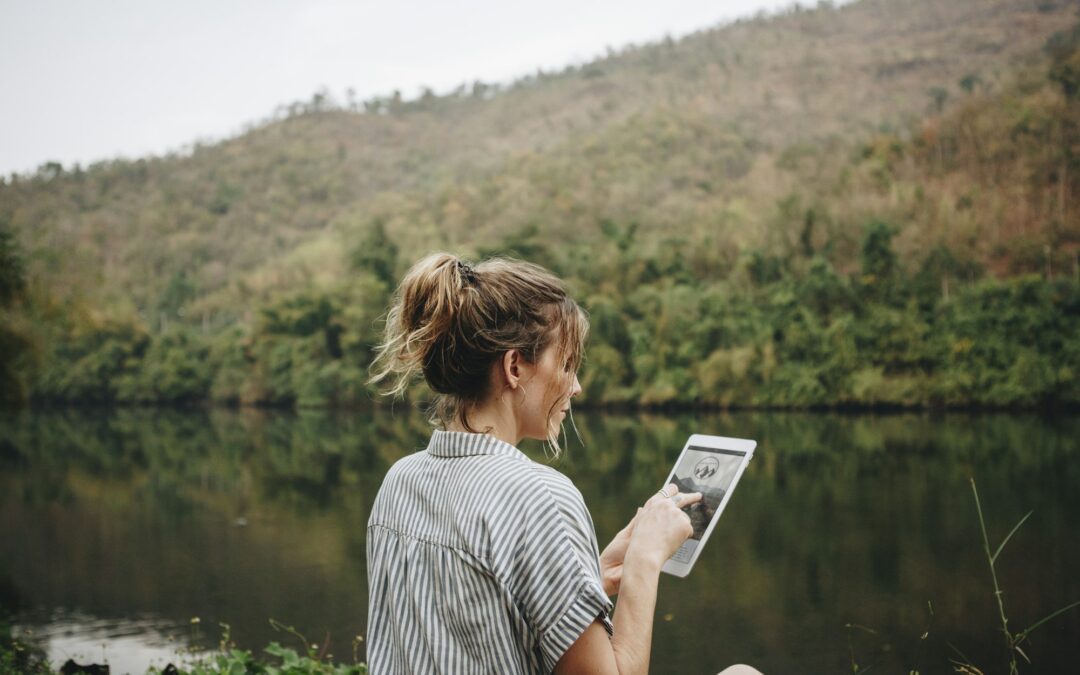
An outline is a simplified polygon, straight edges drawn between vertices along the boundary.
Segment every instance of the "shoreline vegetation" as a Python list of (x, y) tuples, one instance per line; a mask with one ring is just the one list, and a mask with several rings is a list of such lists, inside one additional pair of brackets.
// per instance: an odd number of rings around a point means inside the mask
[[(884, 298), (878, 284), (842, 277), (820, 262), (807, 280), (776, 280), (743, 296), (682, 283), (642, 289), (635, 299), (616, 304), (605, 298), (587, 302), (594, 325), (581, 378), (584, 389), (580, 409), (655, 411), (774, 410), (894, 411), (917, 410), (1072, 410), (1080, 403), (1080, 284), (1071, 280), (1048, 281), (1038, 277), (986, 281), (955, 291), (952, 299), (919, 296), (918, 287), (894, 270)], [(159, 336), (133, 325), (109, 324), (71, 334), (38, 364), (24, 395), (34, 406), (87, 405), (251, 406), (269, 408), (362, 409), (388, 407), (366, 382), (366, 366), (378, 332), (373, 328), (362, 333), (344, 319), (350, 308), (341, 298), (296, 298), (261, 310), (262, 318), (250, 335), (237, 331), (211, 336), (177, 328)], [(895, 263), (885, 237), (884, 262), (874, 260), (878, 229), (871, 228), (864, 249), (864, 270)], [(419, 405), (431, 396), (421, 384), (395, 405)]]
[[(1049, 401), (1033, 405), (961, 403), (936, 405), (929, 403), (904, 404), (847, 402), (839, 404), (820, 404), (805, 406), (718, 404), (712, 403), (673, 403), (652, 404), (575, 402), (573, 410), (621, 414), (720, 413), (750, 412), (833, 413), (848, 415), (876, 414), (935, 413), (979, 414), (984, 413), (1043, 413), (1056, 414), (1080, 411), (1080, 402)], [(426, 413), (431, 403), (427, 401), (397, 401), (392, 403), (368, 400), (339, 405), (329, 404), (315, 404), (299, 405), (294, 402), (253, 402), (217, 401), (209, 399), (190, 401), (64, 401), (36, 399), (27, 402), (25, 409), (42, 412), (67, 409), (76, 410), (164, 409), (169, 410), (243, 410), (298, 413), (312, 411), (331, 413), (366, 412), (376, 411), (393, 413), (407, 407), (412, 412)], [(18, 412), (19, 407), (8, 412)]]
[[(292, 627), (283, 625), (271, 619), (270, 623), (278, 630), (288, 633), (300, 641), (301, 646), (298, 650), (273, 641), (257, 653), (239, 647), (231, 640), (229, 625), (221, 624), (222, 636), (216, 649), (204, 651), (194, 649), (177, 651), (175, 659), (164, 667), (148, 666), (144, 672), (148, 675), (365, 675), (368, 667), (357, 659), (362, 637), (358, 635), (351, 644), (351, 662), (336, 661), (327, 644), (320, 645), (310, 642)], [(87, 673), (94, 675), (110, 672), (107, 664), (78, 663), (71, 658), (61, 666), (50, 663), (40, 648), (12, 634), (11, 628), (0, 621), (0, 675), (49, 675), (58, 672), (68, 675)], [(193, 626), (198, 624), (198, 617), (192, 619)]]

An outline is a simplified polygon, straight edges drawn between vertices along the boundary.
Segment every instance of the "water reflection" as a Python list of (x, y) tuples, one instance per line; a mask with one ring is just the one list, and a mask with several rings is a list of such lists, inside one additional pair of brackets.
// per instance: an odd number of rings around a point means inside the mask
[[(872, 626), (876, 632), (851, 636), (861, 664), (906, 671), (922, 660), (927, 671), (945, 669), (951, 641), (979, 663), (1001, 664), (992, 596), (967, 479), (977, 477), (993, 539), (1000, 539), (1022, 514), (1036, 510), (998, 565), (1013, 623), (1018, 629), (1080, 594), (1080, 553), (1075, 524), (1080, 513), (1079, 421), (1066, 417), (979, 415), (846, 416), (833, 414), (621, 415), (576, 413), (584, 448), (575, 441), (555, 466), (572, 477), (589, 502), (601, 541), (611, 538), (644, 498), (656, 491), (689, 432), (757, 438), (759, 450), (690, 578), (663, 578), (654, 646), (655, 671), (715, 672), (724, 663), (749, 660), (772, 672), (833, 672), (850, 669), (847, 622)], [(254, 650), (282, 637), (267, 620), (278, 619), (346, 656), (353, 636), (364, 633), (366, 605), (364, 527), (374, 493), (390, 463), (427, 443), (428, 428), (422, 416), (389, 412), (340, 414), (212, 410), (197, 412), (122, 410), (104, 414), (73, 411), (26, 413), (0, 420), (0, 606), (23, 625), (54, 631), (56, 610), (153, 628), (139, 616), (183, 625), (196, 615), (206, 627), (228, 622), (238, 643)], [(1079, 611), (1044, 627), (1031, 643), (1034, 660), (1048, 671), (1076, 662)], [(109, 636), (110, 656), (139, 650)], [(927, 601), (934, 603), (930, 640), (920, 641), (928, 620)], [(209, 646), (219, 637), (210, 630), (199, 643)], [(63, 630), (80, 635), (77, 621)], [(543, 458), (539, 444), (525, 449)]]
[(166, 620), (146, 616), (136, 620), (108, 620), (79, 613), (54, 612), (50, 617), (41, 617), (32, 623), (13, 625), (13, 634), (40, 645), (49, 661), (58, 667), (70, 659), (80, 664), (108, 664), (112, 673), (118, 675), (142, 675), (150, 665), (163, 670), (168, 663), (178, 665), (188, 663), (198, 657), (198, 652), (188, 647), (186, 635), (198, 635), (198, 630)]

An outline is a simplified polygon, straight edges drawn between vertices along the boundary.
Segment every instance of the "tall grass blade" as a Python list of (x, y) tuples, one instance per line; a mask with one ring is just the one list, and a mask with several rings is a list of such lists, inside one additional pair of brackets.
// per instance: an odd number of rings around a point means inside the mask
[(954, 659), (950, 659), (950, 662), (954, 664), (954, 671), (963, 675), (984, 675), (982, 671), (975, 666), (969, 663), (967, 664), (961, 663)]
[(1033, 513), (1033, 511), (1029, 511), (1025, 516), (1023, 516), (1013, 529), (1008, 534), (991, 557), (991, 563), (996, 562), (996, 560), (1007, 543), (1016, 532)]
[(973, 664), (969, 658), (958, 648), (950, 642), (946, 642), (947, 646), (948, 646), (958, 655), (962, 658), (965, 665), (973, 666)]
[(1063, 613), (1076, 607), (1080, 606), (1080, 601), (1077, 601), (1061, 608), (1041, 619), (1022, 631), (1019, 635), (1024, 639), (1028, 634), (1048, 621)]
[(974, 478), (969, 478), (973, 492), (981, 529), (987, 554), (989, 555), (989, 544), (982, 510)]
[[(1015, 643), (1015, 637), (1008, 628), (1008, 620), (1004, 609), (1003, 592), (997, 580), (994, 556), (990, 552), (989, 542), (982, 510), (974, 478), (970, 479), (984, 542), (984, 550), (987, 558), (993, 584), (994, 594), (998, 606), (1002, 629), (1007, 647), (1012, 655), (1010, 666), (1010, 674), (1017, 672), (1015, 655), (1013, 653)], [(1018, 528), (1014, 528), (1005, 541), (1007, 541)], [(1027, 516), (1025, 516), (1016, 527), (1023, 523)]]
[(1032, 664), (1031, 660), (1023, 650), (1017, 645), (1018, 646), (1014, 646), (1014, 649), (1026, 660), (1028, 664)]

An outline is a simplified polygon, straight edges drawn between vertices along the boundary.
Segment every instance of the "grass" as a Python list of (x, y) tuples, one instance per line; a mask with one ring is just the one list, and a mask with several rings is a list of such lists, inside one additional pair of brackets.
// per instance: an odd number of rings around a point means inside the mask
[[(1031, 516), (1033, 510), (1024, 515), (992, 551), (982, 508), (974, 478), (969, 478), (971, 486), (983, 542), (983, 547), (990, 572), (992, 586), (1001, 624), (1001, 630), (1007, 651), (1010, 675), (1019, 675), (1021, 659), (1031, 666), (1032, 661), (1022, 646), (1031, 634), (1046, 623), (1070, 610), (1080, 606), (1080, 600), (1063, 606), (1034, 622), (1024, 629), (1014, 633), (1010, 628), (1004, 597), (1004, 592), (999, 581), (996, 565), (1007, 544)], [(875, 664), (860, 664), (855, 647), (854, 635), (856, 631), (872, 635), (878, 635), (877, 630), (855, 623), (849, 623), (845, 625), (851, 671), (852, 675), (862, 675), (872, 670)], [(962, 675), (984, 675), (985, 671), (957, 647), (947, 642), (957, 658), (949, 658), (953, 671)], [(919, 675), (925, 646), (930, 635), (934, 615), (933, 606), (928, 602), (928, 617), (926, 626), (920, 637), (913, 667), (908, 670), (908, 675)]]
[[(992, 553), (980, 500), (974, 478), (970, 478), (970, 482), (977, 512), (986, 555), (1001, 623), (1001, 629), (1009, 657), (1009, 675), (1019, 675), (1019, 658), (1029, 664), (1033, 663), (1021, 646), (1032, 632), (1058, 616), (1080, 605), (1080, 601), (1075, 601), (1052, 612), (1015, 634), (1010, 628), (1004, 600), (1004, 593), (1000, 585), (997, 574), (996, 563), (1008, 542), (1034, 512), (1030, 511), (1019, 520)], [(983, 672), (961, 653), (956, 650), (961, 659), (953, 661), (956, 672), (978, 674)]]
[(320, 644), (312, 642), (293, 627), (270, 618), (270, 625), (276, 630), (286, 633), (300, 642), (299, 650), (284, 646), (275, 640), (262, 650), (271, 658), (260, 658), (248, 650), (238, 649), (231, 639), (229, 624), (222, 624), (222, 637), (216, 651), (200, 656), (178, 667), (171, 664), (163, 670), (150, 668), (147, 675), (230, 675), (241, 672), (247, 675), (367, 675), (367, 666), (358, 660), (358, 650), (363, 638), (358, 635), (352, 641), (352, 663), (335, 662), (331, 653), (329, 639)]

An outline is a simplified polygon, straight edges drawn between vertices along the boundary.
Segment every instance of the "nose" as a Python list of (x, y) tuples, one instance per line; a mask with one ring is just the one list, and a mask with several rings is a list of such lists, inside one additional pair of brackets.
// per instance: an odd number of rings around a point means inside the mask
[(573, 384), (570, 396), (571, 398), (576, 396), (582, 392), (582, 388), (578, 379), (577, 374), (574, 375)]

